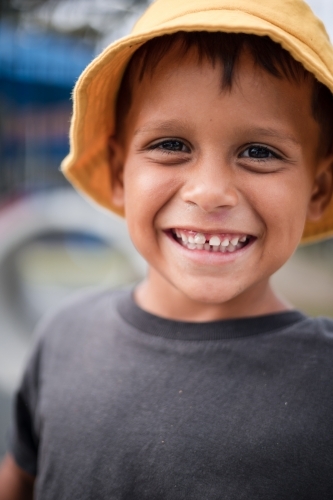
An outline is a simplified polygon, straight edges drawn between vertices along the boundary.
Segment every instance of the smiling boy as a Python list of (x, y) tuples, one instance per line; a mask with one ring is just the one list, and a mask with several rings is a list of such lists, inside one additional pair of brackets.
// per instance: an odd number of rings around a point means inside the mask
[[(239, 54), (232, 81), (228, 87), (222, 89), (223, 66), (207, 57), (200, 62), (195, 45), (184, 54), (185, 34), (178, 36), (162, 60), (139, 81), (134, 72), (132, 104), (123, 124), (124, 132), (121, 142), (115, 138), (111, 142), (113, 153), (113, 203), (126, 212), (126, 219), (132, 239), (138, 250), (150, 265), (148, 278), (136, 290), (137, 301), (145, 309), (158, 315), (175, 319), (199, 321), (266, 314), (285, 310), (286, 306), (273, 292), (269, 283), (270, 276), (282, 266), (293, 253), (302, 236), (305, 220), (319, 217), (330, 196), (332, 156), (320, 142), (321, 126), (313, 116), (311, 105), (314, 82), (310, 76), (300, 75), (301, 85), (290, 77), (278, 78), (257, 64), (246, 44), (252, 44), (252, 38), (208, 34), (204, 39), (208, 46), (233, 45)], [(276, 50), (268, 40), (261, 42)], [(168, 41), (157, 41), (160, 47)], [(151, 51), (146, 47), (148, 58)]]
[(10, 451), (0, 474), (0, 500), (28, 498), (34, 489), (36, 499), (274, 499), (332, 499), (333, 489), (333, 364), (333, 324), (330, 320), (309, 318), (285, 303), (272, 289), (269, 277), (287, 261), (300, 242), (324, 238), (333, 233), (332, 175), (333, 87), (333, 55), (322, 26), (302, 1), (261, 4), (257, 1), (195, 0), (182, 2), (158, 0), (147, 12), (132, 35), (110, 48), (89, 68), (78, 83), (71, 137), (72, 150), (63, 167), (73, 183), (103, 206), (125, 216), (134, 245), (149, 264), (147, 278), (132, 291), (89, 293), (72, 301), (42, 324), (37, 342), (17, 396)]

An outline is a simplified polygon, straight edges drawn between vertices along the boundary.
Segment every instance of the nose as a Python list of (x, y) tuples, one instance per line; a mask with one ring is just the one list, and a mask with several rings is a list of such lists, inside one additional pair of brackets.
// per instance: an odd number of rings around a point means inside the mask
[(239, 194), (235, 182), (235, 176), (231, 165), (225, 161), (221, 161), (211, 158), (205, 160), (199, 161), (188, 171), (188, 176), (182, 190), (182, 198), (186, 203), (197, 206), (205, 212), (210, 213), (218, 210), (222, 208), (231, 208), (236, 206), (239, 201)]

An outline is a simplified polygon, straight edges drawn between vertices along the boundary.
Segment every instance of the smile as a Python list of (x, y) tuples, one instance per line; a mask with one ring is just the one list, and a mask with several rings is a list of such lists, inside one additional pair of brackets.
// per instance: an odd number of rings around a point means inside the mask
[(192, 230), (180, 229), (176, 228), (171, 230), (174, 239), (184, 247), (190, 250), (199, 250), (212, 252), (231, 253), (243, 248), (248, 245), (251, 240), (254, 240), (254, 236), (243, 234), (219, 233), (217, 234), (198, 232)]

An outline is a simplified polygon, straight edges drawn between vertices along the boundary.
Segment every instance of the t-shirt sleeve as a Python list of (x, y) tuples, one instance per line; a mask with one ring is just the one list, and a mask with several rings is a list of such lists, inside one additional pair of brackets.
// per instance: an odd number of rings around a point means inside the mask
[(40, 341), (36, 343), (25, 369), (20, 385), (14, 397), (12, 422), (8, 438), (8, 450), (15, 460), (18, 466), (31, 475), (36, 476), (37, 472), (37, 460), (38, 456), (39, 432), (38, 406), (40, 383), (41, 345)]

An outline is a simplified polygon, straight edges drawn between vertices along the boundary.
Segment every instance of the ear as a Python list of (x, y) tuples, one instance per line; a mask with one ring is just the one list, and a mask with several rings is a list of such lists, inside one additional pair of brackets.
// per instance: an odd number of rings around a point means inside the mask
[(330, 202), (333, 194), (333, 154), (323, 160), (318, 168), (313, 185), (313, 189), (308, 207), (307, 220), (314, 221), (320, 219), (324, 211)]
[(108, 142), (109, 150), (109, 163), (110, 167), (111, 187), (111, 199), (114, 205), (120, 209), (124, 209), (124, 184), (123, 180), (124, 158), (124, 151), (122, 145), (115, 136), (110, 137)]

